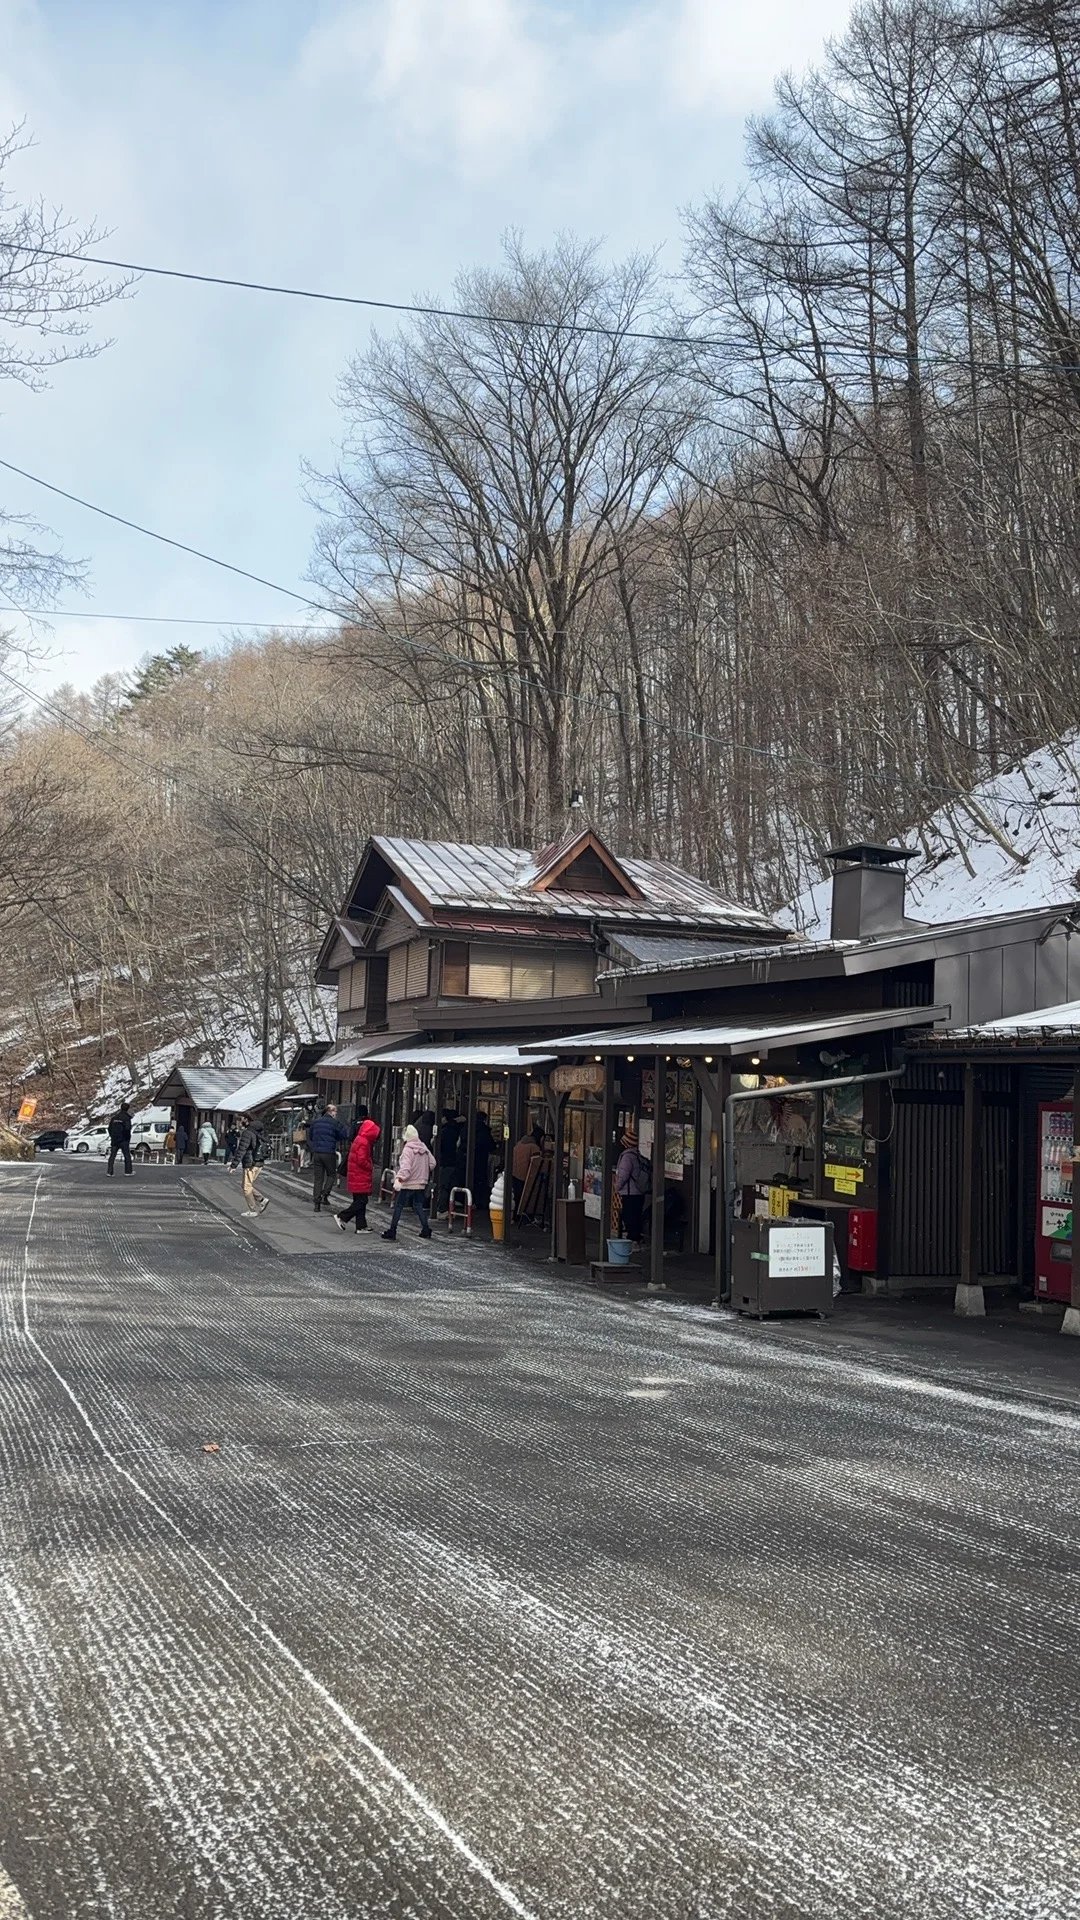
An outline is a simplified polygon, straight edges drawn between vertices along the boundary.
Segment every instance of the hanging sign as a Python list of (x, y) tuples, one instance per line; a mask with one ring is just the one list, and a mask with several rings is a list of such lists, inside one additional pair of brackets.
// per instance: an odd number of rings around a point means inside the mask
[(550, 1083), (552, 1090), (558, 1093), (571, 1092), (577, 1089), (592, 1092), (602, 1092), (605, 1085), (605, 1065), (600, 1062), (577, 1065), (567, 1065), (556, 1067), (551, 1074)]

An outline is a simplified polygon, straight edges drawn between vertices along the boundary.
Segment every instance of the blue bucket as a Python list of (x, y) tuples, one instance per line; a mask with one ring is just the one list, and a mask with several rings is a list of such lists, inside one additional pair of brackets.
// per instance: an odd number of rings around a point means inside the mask
[(609, 1264), (617, 1265), (629, 1265), (634, 1244), (631, 1240), (623, 1238), (609, 1238), (607, 1242)]

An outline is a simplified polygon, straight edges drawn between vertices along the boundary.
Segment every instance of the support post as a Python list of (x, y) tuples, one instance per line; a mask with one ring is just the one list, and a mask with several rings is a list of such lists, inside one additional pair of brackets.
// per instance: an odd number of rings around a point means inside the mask
[(711, 1116), (712, 1128), (717, 1140), (713, 1202), (714, 1263), (716, 1298), (718, 1302), (726, 1300), (730, 1292), (725, 1165), (725, 1147), (726, 1103), (730, 1093), (731, 1071), (730, 1060), (722, 1059), (716, 1074), (711, 1073), (702, 1061), (692, 1060), (693, 1071)]
[(1073, 1211), (1071, 1297), (1063, 1317), (1061, 1332), (1074, 1336), (1080, 1336), (1080, 1278), (1077, 1256), (1080, 1239), (1077, 1232), (1076, 1210), (1080, 1180), (1080, 1113), (1080, 1067), (1078, 1067), (1073, 1086), (1073, 1144), (1072, 1205)]
[(601, 1173), (599, 1230), (600, 1236), (598, 1255), (602, 1261), (607, 1255), (606, 1240), (611, 1231), (612, 1203), (611, 1188), (616, 1157), (613, 1152), (613, 1142), (615, 1099), (614, 1094), (615, 1060), (610, 1055), (605, 1058), (605, 1079), (603, 1096), (602, 1133), (603, 1152)]
[(468, 1077), (466, 1144), (466, 1160), (465, 1185), (472, 1190), (474, 1186), (474, 1167), (475, 1157), (477, 1092), (478, 1076), (475, 1070), (470, 1070)]
[(556, 1095), (554, 1118), (554, 1148), (552, 1162), (550, 1201), (551, 1208), (550, 1257), (553, 1261), (557, 1258), (557, 1222), (556, 1215), (561, 1179), (565, 1132), (565, 1110), (569, 1094), (564, 1092)]
[(976, 1199), (979, 1103), (974, 1064), (966, 1061), (963, 1071), (962, 1167), (961, 1172), (961, 1263), (960, 1280), (956, 1290), (954, 1308), (958, 1315), (970, 1317), (985, 1316), (985, 1297), (978, 1273), (979, 1251)]
[(664, 1199), (665, 1195), (664, 1166), (666, 1139), (666, 1064), (663, 1054), (656, 1054), (654, 1064), (654, 1078), (652, 1176), (652, 1209), (650, 1255), (650, 1286), (655, 1289), (663, 1288)]

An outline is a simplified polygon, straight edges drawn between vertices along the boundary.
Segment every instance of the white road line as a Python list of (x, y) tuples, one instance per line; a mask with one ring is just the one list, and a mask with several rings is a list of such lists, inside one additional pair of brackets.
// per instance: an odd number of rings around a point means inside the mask
[[(22, 1333), (63, 1390), (104, 1459), (173, 1534), (219, 1590), (227, 1596), (241, 1616), (241, 1624), (251, 1638), (264, 1640), (287, 1663), (357, 1745), (369, 1755), (448, 1843), (518, 1920), (538, 1920), (423, 1792), (400, 1769), (290, 1647), (259, 1614), (205, 1554), (188, 1539), (179, 1525), (108, 1445), (67, 1379), (48, 1356), (30, 1327), (28, 1301), (29, 1247), (42, 1175), (38, 1173), (25, 1238), (21, 1289)], [(21, 1904), (13, 1908), (10, 1917), (0, 1903), (0, 1920), (22, 1920)], [(0, 1899), (4, 1890), (0, 1879)]]
[(28, 1911), (15, 1886), (0, 1867), (0, 1920), (31, 1920)]

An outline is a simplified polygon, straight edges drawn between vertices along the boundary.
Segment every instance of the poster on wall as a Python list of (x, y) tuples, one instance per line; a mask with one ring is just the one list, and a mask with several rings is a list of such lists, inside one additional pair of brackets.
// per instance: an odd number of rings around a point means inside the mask
[(595, 1145), (586, 1149), (583, 1173), (583, 1187), (584, 1209), (587, 1218), (601, 1219), (602, 1209), (603, 1161), (603, 1146)]
[(683, 1176), (683, 1140), (684, 1130), (682, 1121), (665, 1123), (665, 1146), (664, 1169), (665, 1179), (682, 1181)]

